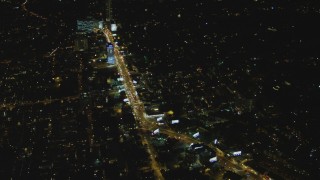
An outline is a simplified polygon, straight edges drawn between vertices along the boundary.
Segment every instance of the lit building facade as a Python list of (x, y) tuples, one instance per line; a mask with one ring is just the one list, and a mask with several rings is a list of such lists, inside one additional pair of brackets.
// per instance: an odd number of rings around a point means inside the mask
[(114, 49), (113, 45), (111, 43), (107, 43), (106, 47), (107, 49), (107, 56), (108, 54), (107, 62), (110, 64), (115, 64)]

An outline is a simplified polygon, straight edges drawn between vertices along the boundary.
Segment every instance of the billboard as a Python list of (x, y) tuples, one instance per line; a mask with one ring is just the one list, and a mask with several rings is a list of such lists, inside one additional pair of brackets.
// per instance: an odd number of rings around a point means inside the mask
[(159, 131), (161, 130), (157, 129), (153, 131), (152, 135), (159, 134), (161, 132)]
[(195, 147), (194, 150), (200, 149), (204, 147), (202, 146), (197, 146), (199, 147)]
[(210, 162), (212, 163), (217, 161), (217, 157), (212, 157), (214, 158), (210, 158), (209, 161)]
[(171, 124), (178, 124), (179, 122), (179, 120), (173, 120), (172, 119)]
[(198, 132), (194, 134), (193, 135), (194, 139), (195, 138), (199, 137), (200, 133)]
[(234, 157), (235, 156), (240, 156), (242, 152), (240, 151), (236, 151), (232, 153)]

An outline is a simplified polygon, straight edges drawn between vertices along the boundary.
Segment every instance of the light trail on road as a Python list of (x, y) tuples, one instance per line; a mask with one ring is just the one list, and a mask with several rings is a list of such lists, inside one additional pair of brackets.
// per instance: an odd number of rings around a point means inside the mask
[(47, 18), (40, 15), (31, 11), (29, 11), (26, 7), (27, 2), (28, 4), (28, 0), (27, 0), (21, 4), (21, 6), (22, 10), (26, 12), (32, 16), (39, 18), (43, 20), (47, 20)]

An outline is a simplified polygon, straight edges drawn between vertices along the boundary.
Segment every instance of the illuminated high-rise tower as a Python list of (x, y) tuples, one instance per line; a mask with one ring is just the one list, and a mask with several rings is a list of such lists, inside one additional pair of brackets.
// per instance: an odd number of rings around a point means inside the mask
[(106, 17), (105, 21), (106, 19), (106, 25), (108, 28), (109, 29), (115, 34), (115, 33), (117, 30), (117, 26), (113, 18), (112, 13), (113, 13), (112, 8), (112, 0), (106, 0), (106, 10), (105, 15)]
[(111, 22), (112, 18), (112, 0), (106, 0), (106, 22), (109, 23)]
[(106, 44), (107, 52), (107, 57), (108, 55), (107, 62), (110, 64), (115, 64), (114, 49), (114, 48), (113, 44), (109, 43)]

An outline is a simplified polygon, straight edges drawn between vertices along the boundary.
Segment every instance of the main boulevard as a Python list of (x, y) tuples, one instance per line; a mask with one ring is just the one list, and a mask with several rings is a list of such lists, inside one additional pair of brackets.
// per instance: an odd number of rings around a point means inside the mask
[[(116, 61), (116, 66), (119, 73), (122, 78), (125, 89), (126, 94), (132, 108), (133, 114), (137, 123), (138, 123), (141, 129), (152, 131), (159, 128), (159, 132), (168, 136), (168, 137), (178, 139), (184, 142), (189, 144), (194, 143), (200, 143), (204, 144), (208, 147), (215, 151), (219, 165), (223, 166), (225, 170), (231, 171), (235, 173), (248, 179), (268, 179), (268, 177), (263, 176), (253, 169), (236, 160), (234, 157), (226, 156), (224, 152), (215, 146), (211, 143), (206, 143), (202, 142), (198, 139), (191, 137), (188, 135), (179, 133), (171, 129), (168, 125), (160, 126), (153, 120), (149, 119), (146, 115), (143, 103), (140, 100), (136, 90), (133, 84), (133, 82), (124, 60), (123, 56), (119, 53), (119, 47), (115, 43), (112, 34), (109, 29), (105, 28), (103, 32), (108, 42), (113, 44), (114, 48), (114, 54)], [(152, 149), (153, 148), (146, 135), (143, 133), (141, 134), (143, 143), (147, 145), (147, 151), (149, 152), (151, 161), (151, 166), (154, 171), (155, 175), (158, 179), (164, 179), (161, 173), (161, 168), (155, 159), (155, 154)]]

